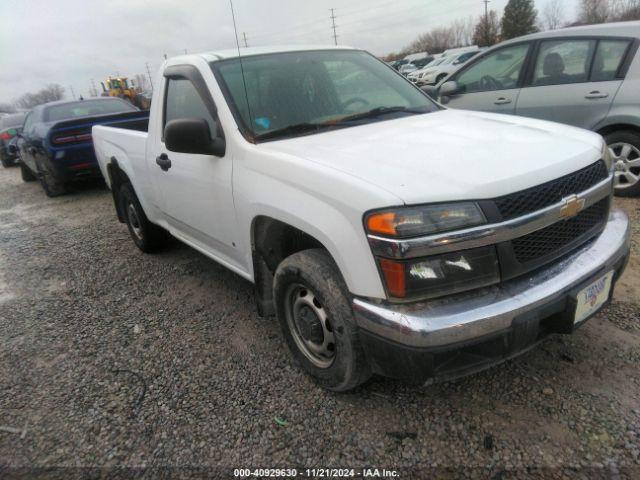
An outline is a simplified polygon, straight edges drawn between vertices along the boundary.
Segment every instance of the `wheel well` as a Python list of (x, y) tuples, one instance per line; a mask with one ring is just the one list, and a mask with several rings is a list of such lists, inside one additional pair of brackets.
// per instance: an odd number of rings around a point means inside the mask
[(279, 264), (287, 257), (300, 251), (315, 248), (325, 248), (320, 241), (299, 229), (281, 221), (265, 216), (261, 216), (254, 219), (251, 231), (252, 248), (258, 313), (262, 316), (273, 315), (275, 311), (273, 304), (272, 294), (273, 276)]
[(603, 136), (605, 136), (616, 131), (629, 130), (634, 132), (640, 135), (640, 127), (634, 125), (628, 124), (612, 124), (614, 125), (609, 125), (599, 129), (597, 133)]
[(120, 204), (119, 192), (122, 185), (129, 183), (131, 183), (127, 175), (120, 167), (116, 158), (112, 157), (110, 162), (107, 166), (107, 171), (109, 176), (112, 196), (118, 219), (121, 223), (125, 223), (125, 217)]

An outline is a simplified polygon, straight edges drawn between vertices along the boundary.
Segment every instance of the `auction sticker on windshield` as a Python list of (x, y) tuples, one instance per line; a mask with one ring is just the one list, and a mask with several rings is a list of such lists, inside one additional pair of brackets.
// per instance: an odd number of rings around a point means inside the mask
[(587, 286), (578, 293), (576, 311), (574, 319), (574, 323), (579, 323), (587, 318), (594, 313), (607, 301), (611, 287), (613, 275), (613, 270), (593, 282)]

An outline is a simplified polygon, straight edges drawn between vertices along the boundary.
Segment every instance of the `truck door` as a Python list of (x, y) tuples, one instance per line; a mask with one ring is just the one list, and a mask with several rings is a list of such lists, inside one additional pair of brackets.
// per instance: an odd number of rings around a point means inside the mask
[(156, 137), (147, 159), (148, 167), (153, 173), (159, 197), (159, 206), (171, 228), (173, 234), (209, 253), (230, 266), (239, 266), (241, 258), (235, 248), (237, 229), (232, 194), (232, 162), (229, 153), (222, 157), (210, 155), (171, 152), (165, 146), (163, 133), (166, 123), (174, 119), (194, 118), (205, 119), (212, 129), (217, 120), (214, 104), (209, 90), (199, 70), (193, 66), (168, 67), (165, 73), (162, 119), (156, 125)]

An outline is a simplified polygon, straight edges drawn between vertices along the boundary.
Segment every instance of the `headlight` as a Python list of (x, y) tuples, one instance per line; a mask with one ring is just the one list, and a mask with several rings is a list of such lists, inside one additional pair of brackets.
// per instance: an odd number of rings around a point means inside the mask
[(603, 141), (602, 154), (602, 158), (607, 168), (607, 172), (611, 172), (614, 165), (614, 155), (610, 148), (609, 148), (604, 140)]
[(424, 299), (453, 294), (498, 283), (500, 279), (499, 267), (495, 247), (489, 246), (407, 261), (398, 261), (381, 258), (378, 260), (389, 297), (399, 299), (412, 298), (419, 298)]
[(385, 236), (400, 237), (408, 237), (425, 235), (470, 227), (486, 223), (486, 219), (477, 204), (473, 202), (461, 202), (458, 203), (389, 209), (368, 214), (365, 218), (365, 223), (368, 233)]

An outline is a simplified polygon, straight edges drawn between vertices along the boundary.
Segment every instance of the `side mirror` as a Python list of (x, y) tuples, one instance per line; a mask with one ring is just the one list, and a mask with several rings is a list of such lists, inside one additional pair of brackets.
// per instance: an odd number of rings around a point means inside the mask
[(454, 95), (460, 91), (459, 86), (456, 81), (448, 81), (441, 85), (439, 89), (439, 93), (441, 97)]
[[(225, 142), (223, 138), (217, 137), (212, 140), (208, 122), (201, 118), (183, 118), (169, 121), (166, 125), (164, 131), (164, 141), (168, 150), (173, 152), (210, 155), (223, 156), (225, 152)], [(217, 129), (217, 124), (210, 125), (215, 132)]]
[(428, 86), (423, 86), (419, 88), (430, 97), (435, 100), (437, 100), (438, 92), (438, 91), (437, 87), (430, 85), (426, 85)]

